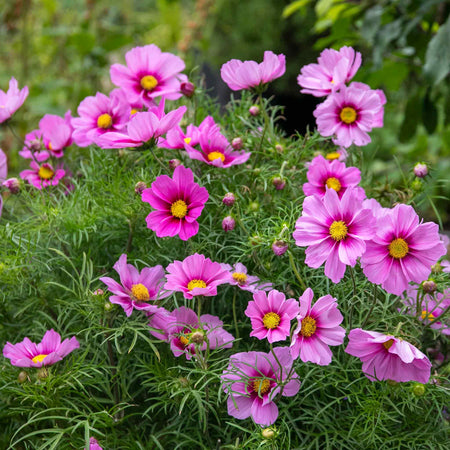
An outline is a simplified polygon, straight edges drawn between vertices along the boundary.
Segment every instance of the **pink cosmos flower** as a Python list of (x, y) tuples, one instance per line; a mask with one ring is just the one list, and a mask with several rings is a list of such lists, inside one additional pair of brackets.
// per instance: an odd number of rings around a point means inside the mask
[(318, 59), (318, 64), (309, 64), (302, 67), (301, 72), (297, 79), (298, 84), (302, 87), (301, 93), (311, 94), (317, 97), (325, 96), (339, 89), (353, 78), (361, 64), (361, 54), (350, 47), (344, 46), (338, 51), (331, 49), (327, 49), (323, 50)]
[(99, 444), (97, 440), (95, 438), (91, 437), (89, 443), (89, 450), (103, 450), (103, 449)]
[(27, 97), (29, 93), (28, 87), (26, 85), (23, 89), (19, 90), (17, 81), (13, 76), (9, 83), (9, 88), (7, 92), (0, 90), (0, 123), (2, 123), (10, 118), (22, 105)]
[(222, 268), (229, 272), (229, 276), (228, 283), (231, 285), (237, 285), (240, 289), (245, 290), (251, 292), (256, 292), (261, 290), (266, 291), (272, 289), (272, 283), (260, 282), (259, 278), (255, 276), (248, 275), (247, 267), (240, 263), (236, 263), (233, 267), (228, 264), (221, 264)]
[(66, 173), (64, 169), (60, 168), (55, 170), (50, 164), (46, 163), (39, 165), (35, 161), (31, 161), (30, 164), (31, 169), (25, 170), (20, 172), (19, 176), (23, 179), (27, 181), (35, 187), (40, 190), (49, 186), (54, 186), (58, 185), (59, 181), (64, 177)]
[(61, 360), (75, 349), (79, 348), (79, 343), (75, 337), (61, 341), (61, 336), (52, 329), (45, 332), (41, 342), (37, 344), (32, 342), (26, 337), (22, 342), (15, 344), (7, 343), (3, 349), (3, 356), (11, 360), (11, 364), (18, 367), (34, 367), (38, 368), (44, 366), (50, 366)]
[(47, 114), (39, 121), (39, 128), (42, 132), (42, 138), (45, 146), (54, 157), (58, 158), (62, 158), (64, 148), (70, 146), (72, 143), (72, 135), (73, 129), (71, 123), (72, 119), (70, 110), (65, 113), (64, 119), (56, 115)]
[(445, 273), (450, 273), (450, 261), (446, 260), (444, 260), (441, 262), (442, 270)]
[(296, 317), (300, 310), (297, 300), (293, 299), (287, 299), (283, 293), (276, 290), (272, 290), (267, 293), (263, 291), (259, 291), (253, 294), (254, 301), (250, 301), (245, 311), (245, 315), (250, 318), (253, 330), (250, 335), (261, 340), (267, 338), (269, 343), (285, 340), (290, 333), (290, 323), (293, 318)]
[(278, 394), (282, 396), (291, 397), (297, 394), (301, 384), (297, 374), (292, 369), (293, 361), (287, 347), (279, 347), (272, 350), (275, 356), (271, 353), (255, 352), (238, 353), (231, 356), (229, 365), (222, 375), (222, 387), (229, 396), (227, 400), (228, 414), (238, 419), (245, 419), (251, 416), (254, 422), (262, 426), (272, 425), (278, 417), (278, 408), (274, 401)]
[(298, 325), (293, 334), (290, 350), (293, 359), (299, 358), (304, 362), (312, 362), (319, 365), (325, 366), (331, 364), (332, 354), (329, 346), (336, 346), (343, 343), (345, 335), (345, 329), (339, 325), (343, 322), (343, 317), (338, 309), (337, 300), (330, 295), (322, 296), (316, 301), (311, 308), (311, 304), (314, 294), (311, 288), (307, 288), (303, 294), (299, 299), (300, 303), (300, 312), (297, 317)]
[(50, 152), (44, 148), (43, 139), (43, 135), (42, 130), (36, 129), (27, 134), (24, 141), (25, 145), (22, 150), (18, 152), (20, 156), (26, 159), (33, 159), (38, 162), (42, 162), (46, 160), (50, 157)]
[(164, 112), (165, 103), (163, 98), (158, 106), (146, 112), (138, 112), (133, 115), (127, 124), (126, 131), (120, 132), (108, 132), (98, 137), (94, 142), (102, 148), (116, 148), (139, 147), (150, 141), (155, 140), (177, 125), (186, 111), (186, 107), (182, 106), (166, 114)]
[(229, 273), (221, 267), (220, 263), (214, 262), (202, 255), (196, 253), (189, 256), (182, 261), (175, 261), (167, 266), (167, 281), (164, 288), (171, 291), (183, 292), (185, 298), (191, 299), (195, 296), (201, 295), (206, 296), (213, 296), (217, 295), (217, 286), (228, 282), (229, 278)]
[(156, 211), (151, 212), (146, 219), (147, 227), (155, 232), (158, 237), (172, 236), (179, 235), (180, 239), (186, 240), (198, 233), (199, 225), (196, 219), (200, 216), (205, 204), (209, 197), (208, 190), (194, 182), (194, 177), (191, 170), (182, 166), (177, 166), (174, 171), (172, 179), (166, 175), (161, 175), (152, 183), (151, 188), (145, 189), (142, 193), (142, 201), (149, 203)]
[(211, 350), (221, 348), (232, 348), (234, 337), (223, 329), (223, 323), (218, 317), (207, 314), (200, 316), (200, 321), (196, 312), (183, 306), (174, 310), (171, 314), (171, 320), (167, 328), (171, 350), (176, 358), (183, 355), (189, 360), (196, 354), (196, 348), (202, 351)]
[(369, 331), (358, 328), (350, 331), (349, 336), (349, 342), (345, 352), (360, 359), (363, 363), (362, 370), (366, 376), (372, 381), (379, 380), (393, 380), (399, 382), (416, 381), (420, 383), (427, 383), (429, 379), (431, 370), (431, 364), (428, 358), (423, 353), (410, 343), (399, 338), (373, 331)]
[(363, 208), (366, 209), (370, 209), (373, 215), (376, 219), (383, 217), (391, 211), (389, 210), (391, 209), (382, 207), (380, 203), (376, 200), (372, 198), (371, 199), (367, 199), (363, 200)]
[(156, 307), (147, 313), (149, 320), (148, 326), (150, 327), (149, 333), (159, 340), (166, 342), (169, 342), (169, 333), (168, 331), (171, 327), (174, 319), (169, 311), (162, 307)]
[(431, 266), (436, 263), (441, 256), (445, 254), (445, 248), (438, 235), (438, 225), (431, 222), (419, 223), (419, 217), (410, 205), (398, 204), (391, 211), (377, 220), (377, 228), (372, 240), (367, 243), (367, 248), (361, 260), (361, 265), (366, 276), (372, 283), (379, 284), (388, 292), (397, 295), (402, 294), (407, 288), (410, 281), (420, 283), (427, 278), (431, 271)]
[(328, 189), (322, 200), (316, 196), (306, 197), (303, 203), (303, 212), (301, 217), (297, 220), (293, 236), (298, 246), (307, 246), (305, 263), (311, 268), (318, 268), (325, 262), (325, 274), (336, 284), (343, 278), (347, 265), (354, 267), (358, 258), (363, 255), (366, 249), (366, 241), (371, 239), (375, 233), (376, 225), (375, 221), (370, 210), (362, 209), (362, 202), (356, 192), (348, 188), (340, 200), (334, 189)]
[(78, 146), (82, 147), (86, 147), (96, 142), (99, 137), (107, 133), (121, 131), (127, 124), (130, 118), (130, 113), (131, 109), (128, 103), (124, 101), (124, 97), (116, 92), (112, 92), (110, 97), (98, 92), (95, 96), (86, 97), (80, 104), (77, 110), (79, 117), (72, 119), (73, 133), (73, 139)]
[(182, 59), (170, 53), (162, 52), (156, 45), (152, 44), (141, 47), (136, 47), (127, 52), (125, 56), (126, 66), (119, 64), (113, 64), (110, 70), (110, 74), (112, 82), (123, 89), (131, 102), (142, 101), (146, 106), (151, 106), (155, 98), (160, 97), (164, 97), (170, 100), (181, 98), (180, 87), (181, 82), (187, 81), (187, 77), (179, 72), (185, 69), (185, 64)]
[(339, 147), (334, 151), (330, 152), (325, 155), (325, 159), (330, 162), (337, 160), (341, 162), (345, 162), (347, 160), (348, 156), (348, 151), (343, 147)]
[(270, 51), (265, 51), (264, 54), (263, 62), (259, 64), (254, 61), (243, 61), (233, 59), (222, 65), (221, 72), (221, 76), (223, 80), (229, 87), (232, 91), (255, 88), (270, 82), (282, 76), (286, 71), (285, 55), (281, 54), (277, 55)]
[(111, 303), (118, 304), (123, 308), (128, 318), (134, 310), (156, 311), (157, 306), (151, 302), (164, 298), (171, 294), (170, 292), (163, 292), (162, 288), (165, 281), (165, 273), (164, 268), (160, 265), (152, 267), (144, 267), (140, 273), (133, 265), (127, 264), (127, 255), (123, 253), (113, 267), (119, 275), (121, 283), (118, 283), (110, 277), (101, 277), (99, 280), (106, 284), (110, 292), (114, 294), (109, 299)]
[(356, 192), (361, 200), (365, 198), (365, 193), (363, 189), (357, 186), (361, 179), (361, 173), (359, 169), (355, 167), (348, 167), (343, 163), (337, 160), (327, 161), (322, 155), (318, 155), (311, 162), (308, 169), (307, 176), (308, 182), (303, 185), (303, 190), (306, 196), (315, 195), (322, 197), (326, 194), (327, 188), (334, 189), (338, 194), (340, 198), (348, 188), (354, 188), (354, 192)]
[(353, 143), (358, 146), (364, 146), (371, 142), (370, 136), (367, 134), (373, 128), (382, 126), (383, 105), (385, 101), (384, 93), (382, 96), (380, 90), (376, 91), (369, 89), (361, 88), (361, 83), (357, 84), (353, 83), (348, 87), (342, 86), (340, 91), (330, 94), (325, 101), (317, 106), (313, 114), (316, 118), (318, 130), (321, 135), (326, 137), (331, 136), (335, 136), (333, 142), (346, 148)]

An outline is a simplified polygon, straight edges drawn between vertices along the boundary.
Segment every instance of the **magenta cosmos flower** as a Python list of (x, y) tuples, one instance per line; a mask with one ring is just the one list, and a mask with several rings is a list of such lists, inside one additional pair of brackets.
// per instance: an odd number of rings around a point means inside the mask
[(260, 339), (267, 338), (269, 343), (285, 340), (290, 333), (290, 323), (293, 318), (296, 317), (300, 310), (297, 300), (293, 299), (287, 299), (283, 293), (276, 290), (272, 290), (267, 293), (263, 291), (259, 291), (253, 294), (254, 301), (250, 301), (245, 311), (245, 315), (250, 318), (253, 330), (249, 335)]
[(19, 90), (17, 81), (13, 76), (9, 83), (9, 88), (7, 92), (0, 90), (0, 123), (2, 123), (10, 118), (22, 105), (27, 97), (29, 93), (28, 87), (26, 85), (23, 89)]
[(148, 325), (150, 328), (149, 333), (159, 340), (166, 342), (169, 342), (169, 335), (168, 331), (171, 327), (171, 324), (174, 320), (169, 311), (162, 307), (157, 307), (147, 313), (149, 320)]
[(156, 311), (156, 305), (150, 302), (164, 298), (171, 294), (168, 292), (162, 292), (162, 288), (165, 282), (165, 273), (164, 268), (160, 265), (153, 267), (144, 267), (140, 273), (133, 265), (127, 264), (127, 255), (123, 253), (113, 267), (119, 275), (121, 283), (118, 283), (110, 277), (103, 277), (99, 280), (106, 284), (110, 292), (114, 294), (109, 299), (111, 303), (118, 304), (123, 308), (128, 318), (132, 313), (133, 309), (151, 311)]
[(361, 173), (359, 169), (355, 167), (348, 167), (343, 163), (337, 160), (327, 161), (322, 155), (318, 155), (311, 162), (308, 169), (307, 176), (308, 182), (303, 184), (303, 190), (306, 196), (315, 195), (322, 197), (326, 194), (327, 188), (334, 189), (338, 194), (340, 198), (348, 188), (353, 188), (362, 201), (365, 197), (365, 193), (363, 189), (357, 186), (361, 179)]
[(103, 449), (99, 444), (97, 440), (95, 438), (91, 437), (89, 443), (89, 450), (103, 450)]
[(354, 267), (358, 258), (363, 255), (366, 249), (366, 241), (372, 239), (376, 229), (375, 221), (370, 210), (362, 209), (362, 201), (354, 190), (348, 189), (340, 199), (334, 189), (328, 189), (322, 200), (316, 196), (310, 196), (304, 199), (302, 216), (297, 220), (293, 236), (298, 246), (307, 246), (305, 263), (311, 268), (319, 268), (325, 261), (325, 275), (331, 279), (335, 284), (343, 278), (347, 265)]
[(281, 347), (273, 349), (273, 353), (254, 352), (238, 353), (231, 356), (229, 365), (222, 375), (222, 387), (229, 396), (227, 400), (228, 414), (238, 419), (244, 419), (251, 417), (255, 423), (264, 426), (272, 425), (278, 417), (278, 408), (274, 401), (275, 397), (279, 394), (283, 396), (290, 397), (297, 394), (301, 384), (297, 374), (292, 369), (293, 361), (287, 347)]
[(61, 360), (75, 349), (79, 348), (79, 343), (75, 337), (61, 341), (61, 336), (52, 329), (45, 332), (41, 342), (37, 344), (32, 342), (26, 337), (22, 342), (15, 344), (7, 343), (3, 349), (3, 356), (11, 360), (11, 364), (18, 367), (34, 367), (38, 368), (44, 366), (49, 366)]
[(388, 292), (397, 295), (402, 294), (407, 288), (410, 281), (419, 283), (428, 278), (431, 268), (446, 251), (445, 247), (439, 237), (437, 224), (431, 222), (419, 223), (419, 217), (410, 205), (399, 204), (388, 213), (378, 219), (376, 233), (367, 244), (367, 248), (361, 260), (361, 265), (366, 276), (372, 283), (379, 284)]
[(349, 87), (342, 86), (341, 91), (330, 94), (324, 102), (318, 105), (313, 113), (316, 118), (318, 130), (321, 135), (326, 137), (331, 136), (336, 136), (333, 140), (336, 145), (340, 145), (346, 148), (353, 144), (360, 146), (364, 146), (371, 142), (370, 136), (367, 134), (373, 128), (382, 126), (383, 105), (386, 99), (380, 90), (375, 91), (368, 88), (362, 88), (359, 82), (356, 86), (353, 82)]
[(393, 380), (399, 382), (415, 381), (426, 384), (430, 378), (431, 364), (428, 358), (419, 350), (411, 344), (399, 338), (373, 331), (369, 331), (358, 328), (350, 331), (349, 336), (349, 342), (345, 352), (351, 355), (359, 358), (362, 362), (362, 370), (366, 376), (372, 381), (379, 380)]
[(54, 157), (59, 158), (63, 157), (63, 150), (72, 144), (72, 138), (73, 128), (71, 124), (72, 119), (70, 110), (68, 110), (63, 118), (56, 115), (47, 114), (39, 121), (39, 128), (42, 132), (42, 136), (43, 142), (46, 148)]
[(170, 100), (181, 98), (180, 87), (181, 82), (187, 81), (187, 77), (179, 72), (185, 69), (185, 64), (182, 59), (170, 53), (162, 52), (156, 45), (152, 44), (141, 47), (135, 47), (125, 54), (126, 66), (119, 64), (113, 64), (110, 70), (110, 74), (112, 82), (123, 89), (127, 96), (130, 102), (134, 102), (141, 101), (148, 106), (152, 105), (155, 98), (160, 97), (164, 97)]
[(207, 314), (200, 316), (200, 321), (197, 314), (193, 310), (183, 306), (173, 311), (170, 315), (170, 319), (167, 326), (168, 338), (171, 349), (176, 358), (184, 354), (189, 361), (196, 353), (196, 349), (203, 351), (224, 348), (231, 348), (234, 337), (229, 333), (223, 329), (223, 323), (218, 317)]
[(343, 343), (345, 335), (345, 329), (339, 325), (343, 322), (343, 317), (338, 309), (337, 300), (329, 295), (321, 297), (311, 307), (311, 303), (314, 295), (313, 290), (308, 287), (299, 299), (300, 305), (300, 312), (297, 317), (298, 325), (293, 334), (290, 348), (293, 359), (299, 358), (304, 362), (312, 362), (319, 365), (330, 365), (332, 358), (332, 353), (329, 346), (336, 346)]
[(228, 264), (221, 264), (222, 268), (229, 272), (229, 276), (228, 283), (231, 285), (235, 285), (244, 290), (251, 292), (255, 292), (261, 290), (270, 290), (272, 287), (272, 283), (260, 282), (259, 278), (255, 276), (248, 275), (247, 267), (240, 263), (236, 263), (233, 267)]
[(203, 255), (195, 253), (189, 256), (183, 261), (175, 261), (167, 266), (167, 282), (163, 288), (172, 291), (183, 292), (185, 298), (190, 299), (197, 295), (209, 296), (213, 296), (217, 295), (217, 286), (228, 282), (229, 277), (229, 273), (221, 267), (221, 264), (212, 261)]
[(147, 227), (155, 232), (158, 237), (172, 236), (179, 235), (180, 239), (186, 240), (198, 233), (199, 225), (196, 219), (200, 216), (205, 204), (209, 197), (208, 190), (194, 182), (194, 177), (191, 170), (183, 166), (179, 166), (175, 168), (172, 179), (166, 175), (161, 175), (152, 183), (151, 188), (145, 189), (142, 193), (142, 201), (149, 203), (156, 211), (151, 212), (146, 219)]
[(113, 91), (109, 97), (99, 92), (94, 96), (86, 97), (80, 104), (77, 110), (79, 117), (72, 119), (72, 125), (74, 129), (73, 135), (73, 139), (78, 146), (85, 147), (95, 143), (98, 138), (106, 133), (114, 132), (122, 130), (126, 125), (130, 118), (131, 107), (124, 100), (123, 95)]
[(49, 186), (54, 186), (58, 185), (59, 181), (65, 176), (65, 170), (61, 168), (55, 169), (48, 163), (44, 163), (41, 165), (37, 164), (35, 161), (31, 161), (30, 164), (31, 169), (25, 170), (20, 172), (19, 176), (23, 179), (27, 181), (35, 187), (40, 190)]
[(259, 64), (254, 61), (243, 61), (233, 59), (222, 65), (221, 72), (221, 76), (224, 82), (234, 91), (259, 87), (280, 77), (285, 73), (286, 68), (285, 55), (281, 54), (277, 55), (270, 51), (265, 51), (264, 54), (263, 62)]
[(297, 79), (298, 84), (302, 87), (301, 93), (311, 94), (317, 97), (325, 96), (339, 89), (353, 78), (361, 64), (361, 54), (350, 47), (344, 46), (339, 51), (332, 49), (327, 49), (323, 50), (318, 59), (318, 63), (309, 64), (303, 67), (300, 74)]

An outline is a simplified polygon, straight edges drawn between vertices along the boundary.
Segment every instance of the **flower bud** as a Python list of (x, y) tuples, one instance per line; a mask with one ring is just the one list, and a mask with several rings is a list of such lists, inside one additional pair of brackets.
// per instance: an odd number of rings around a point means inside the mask
[(280, 153), (281, 153), (285, 150), (284, 149), (283, 145), (282, 145), (278, 143), (275, 146), (276, 151)]
[(1, 184), (4, 186), (8, 189), (11, 194), (16, 194), (19, 192), (20, 188), (20, 180), (16, 178), (10, 178), (5, 181)]
[(29, 150), (36, 152), (41, 150), (42, 146), (41, 142), (38, 140), (34, 140), (30, 142), (28, 146)]
[(272, 245), (272, 250), (275, 255), (280, 256), (284, 254), (288, 249), (288, 243), (284, 241), (280, 240), (276, 240)]
[(235, 197), (233, 193), (230, 192), (226, 194), (225, 195), (222, 200), (223, 204), (230, 207), (234, 205), (235, 201)]
[(29, 379), (28, 375), (26, 371), (21, 371), (19, 374), (17, 379), (18, 383), (22, 384), (28, 380), (30, 380)]
[(196, 331), (191, 335), (190, 340), (191, 343), (199, 345), (203, 343), (205, 339), (205, 335), (204, 332), (200, 331)]
[(96, 289), (93, 293), (93, 295), (97, 296), (101, 296), (105, 294), (104, 293), (103, 289), (100, 288)]
[(414, 383), (412, 390), (412, 391), (415, 396), (420, 397), (424, 395), (426, 391), (424, 384), (418, 383)]
[(260, 110), (259, 106), (255, 105), (254, 105), (249, 108), (249, 112), (252, 116), (256, 116), (260, 114)]
[(258, 235), (254, 234), (250, 239), (250, 244), (253, 246), (255, 246), (262, 243), (262, 238)]
[(46, 379), (49, 375), (49, 373), (46, 367), (44, 366), (43, 365), (38, 371), (37, 375), (39, 379)]
[(437, 287), (435, 281), (433, 280), (427, 280), (422, 283), (422, 287), (424, 292), (429, 294), (435, 292)]
[(423, 186), (423, 182), (421, 179), (417, 178), (416, 178), (412, 181), (411, 186), (412, 190), (416, 192), (420, 192), (422, 190)]
[(264, 428), (261, 433), (264, 439), (273, 439), (276, 435), (275, 430), (271, 427), (267, 427), (269, 428)]
[(437, 263), (431, 266), (431, 271), (434, 273), (438, 273), (442, 272), (442, 266), (438, 261)]
[(222, 223), (222, 227), (225, 232), (232, 231), (235, 227), (235, 221), (231, 216), (227, 216), (223, 219)]
[(286, 184), (286, 182), (284, 178), (280, 177), (275, 177), (272, 179), (272, 183), (277, 190), (283, 190)]
[(413, 170), (416, 177), (423, 178), (428, 174), (428, 168), (426, 164), (424, 163), (417, 163), (414, 167), (414, 169)]
[(147, 189), (147, 186), (145, 182), (141, 181), (140, 181), (138, 182), (137, 182), (134, 189), (136, 194), (139, 195), (141, 195), (144, 190)]
[(232, 140), (231, 144), (234, 150), (240, 150), (242, 148), (243, 142), (241, 138), (239, 137), (237, 137)]
[(195, 85), (192, 83), (188, 81), (186, 82), (182, 82), (180, 85), (180, 90), (183, 95), (189, 98), (190, 98), (194, 95), (195, 91)]
[(108, 312), (112, 310), (113, 306), (113, 304), (108, 301), (109, 302), (105, 302), (104, 306), (104, 310)]
[(259, 210), (259, 206), (260, 206), (258, 202), (254, 201), (256, 202), (251, 202), (249, 205), (249, 207), (250, 211), (255, 212), (257, 212)]
[(169, 168), (172, 170), (176, 170), (174, 169), (182, 164), (180, 160), (178, 159), (173, 159), (169, 160)]

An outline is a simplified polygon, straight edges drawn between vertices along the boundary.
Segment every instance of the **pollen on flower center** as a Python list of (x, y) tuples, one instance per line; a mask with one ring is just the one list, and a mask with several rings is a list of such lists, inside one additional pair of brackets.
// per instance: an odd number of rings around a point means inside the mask
[(187, 214), (187, 210), (188, 210), (186, 203), (182, 200), (176, 200), (171, 206), (171, 212), (172, 216), (173, 216), (180, 219), (184, 218)]
[(101, 115), (100, 115), (97, 120), (97, 125), (98, 127), (103, 129), (107, 129), (111, 128), (113, 121), (111, 115), (107, 114), (109, 113), (105, 113)]
[(268, 329), (272, 329), (277, 328), (280, 323), (281, 319), (279, 315), (278, 314), (273, 312), (268, 312), (270, 313), (265, 314), (263, 318), (263, 322), (264, 326)]
[(316, 320), (310, 316), (308, 316), (301, 320), (301, 327), (300, 334), (305, 337), (309, 337), (313, 335), (316, 331), (317, 326), (316, 325)]
[(430, 321), (430, 322), (434, 321), (435, 317), (432, 313), (427, 311), (428, 310), (423, 310), (421, 314), (421, 318), (424, 320), (426, 319)]
[(153, 76), (152, 75), (149, 75), (142, 77), (140, 81), (140, 84), (142, 88), (148, 91), (153, 91), (151, 90), (155, 89), (158, 84), (158, 83), (157, 79)]
[(207, 156), (209, 161), (213, 161), (220, 158), (223, 163), (225, 159), (225, 155), (221, 152), (217, 151), (209, 152)]
[(189, 344), (189, 340), (185, 335), (184, 337), (183, 335), (179, 337), (179, 339), (181, 343), (183, 346), (187, 346)]
[(333, 189), (337, 192), (339, 192), (340, 191), (342, 186), (340, 181), (337, 178), (331, 177), (327, 179), (328, 180), (324, 183), (331, 189)]
[(150, 298), (149, 292), (147, 288), (147, 287), (140, 283), (132, 285), (132, 287), (131, 291), (133, 296), (136, 300), (136, 301), (141, 302), (148, 301)]
[(331, 152), (326, 154), (326, 159), (329, 160), (333, 160), (337, 159), (341, 156), (340, 153), (336, 152)]
[(394, 343), (394, 340), (393, 339), (389, 339), (389, 340), (383, 343), (384, 348), (387, 350), (389, 350)]
[(47, 166), (41, 166), (39, 169), (38, 174), (41, 179), (45, 179), (45, 180), (53, 178), (54, 175), (54, 171), (50, 168)]
[(32, 362), (35, 363), (39, 363), (43, 361), (48, 355), (46, 354), (39, 354), (32, 358)]
[(139, 113), (139, 110), (134, 108), (132, 110), (131, 108), (130, 114), (131, 116), (137, 113), (138, 111)]
[(196, 279), (194, 279), (190, 281), (187, 286), (189, 291), (193, 290), (195, 288), (205, 288), (207, 287), (206, 283), (202, 280)]
[(244, 273), (238, 272), (236, 272), (232, 274), (232, 278), (241, 285), (245, 284), (248, 278), (246, 274)]
[(189, 145), (192, 139), (191, 137), (186, 137), (185, 139), (184, 137), (184, 142)]
[(267, 393), (270, 389), (270, 380), (268, 379), (264, 379), (258, 378), (260, 379), (255, 379), (252, 384), (253, 391), (260, 395), (263, 395)]
[(404, 257), (408, 254), (409, 250), (409, 247), (407, 243), (404, 239), (400, 238), (396, 238), (389, 244), (388, 248), (390, 256), (391, 256), (396, 259), (400, 259)]
[(342, 221), (334, 221), (331, 225), (329, 229), (330, 235), (335, 241), (340, 241), (345, 239), (348, 234), (348, 228), (346, 224)]
[(51, 142), (48, 143), (48, 148), (49, 150), (53, 150), (53, 147)]
[(341, 121), (347, 124), (351, 124), (355, 122), (357, 118), (357, 113), (355, 109), (351, 107), (344, 107), (341, 111), (340, 113), (340, 117)]

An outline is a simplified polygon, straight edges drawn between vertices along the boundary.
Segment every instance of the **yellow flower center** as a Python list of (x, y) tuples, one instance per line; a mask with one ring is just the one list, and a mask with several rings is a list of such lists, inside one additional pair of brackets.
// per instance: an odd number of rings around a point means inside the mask
[(211, 152), (207, 155), (209, 161), (213, 161), (220, 158), (223, 163), (225, 159), (225, 155), (221, 152), (215, 151)]
[(428, 310), (423, 310), (421, 314), (421, 318), (424, 320), (426, 319), (430, 321), (430, 322), (434, 321), (435, 317), (432, 313), (427, 311)]
[(188, 210), (186, 203), (182, 200), (178, 200), (172, 204), (171, 207), (171, 214), (175, 217), (180, 219), (184, 218), (187, 214), (187, 210)]
[(331, 225), (329, 229), (330, 234), (332, 238), (336, 241), (340, 241), (345, 239), (348, 233), (348, 228), (346, 224), (342, 221), (334, 221)]
[(400, 238), (396, 238), (390, 243), (388, 247), (390, 256), (391, 256), (396, 259), (400, 259), (404, 257), (408, 254), (409, 250), (409, 247), (407, 243), (404, 239)]
[(347, 124), (350, 124), (356, 121), (357, 117), (357, 113), (355, 109), (351, 107), (345, 107), (341, 110), (340, 115), (340, 117), (341, 121)]
[(109, 114), (105, 113), (101, 115), (100, 115), (97, 120), (97, 125), (98, 127), (103, 129), (107, 129), (111, 128), (112, 124), (113, 123), (112, 118)]
[(46, 354), (39, 354), (32, 358), (32, 362), (35, 363), (39, 363), (43, 361), (48, 355)]
[(326, 155), (326, 159), (329, 160), (333, 160), (337, 159), (341, 156), (340, 153), (336, 152), (330, 152), (332, 153), (327, 153)]
[(158, 83), (157, 79), (153, 76), (152, 75), (149, 75), (142, 77), (140, 81), (140, 84), (142, 88), (148, 91), (153, 91), (151, 90), (155, 89), (158, 84)]
[(54, 171), (50, 168), (46, 166), (41, 166), (39, 169), (38, 174), (41, 179), (49, 179), (53, 178), (54, 174)]
[(253, 390), (255, 392), (259, 395), (263, 395), (269, 391), (270, 389), (270, 380), (268, 379), (264, 379), (258, 378), (260, 379), (255, 379), (252, 384)]
[(140, 283), (132, 285), (132, 289), (131, 290), (132, 294), (136, 301), (140, 302), (144, 302), (149, 300), (150, 298), (149, 292), (147, 288), (147, 287)]
[(247, 276), (245, 273), (237, 272), (236, 272), (232, 274), (232, 278), (241, 285), (245, 284), (245, 281), (246, 283), (248, 277)]
[(131, 110), (130, 115), (133, 115), (137, 113), (138, 111), (139, 113), (139, 110), (134, 108), (132, 109)]
[(192, 139), (191, 137), (186, 137), (185, 139), (184, 137), (184, 142), (189, 145)]
[(317, 326), (316, 325), (316, 320), (310, 316), (308, 316), (303, 319), (302, 318), (300, 334), (305, 337), (309, 337), (313, 335), (316, 331)]
[(188, 283), (188, 287), (187, 285), (189, 291), (193, 290), (195, 288), (205, 288), (207, 287), (205, 282), (203, 280), (193, 279)]
[(180, 336), (179, 339), (182, 345), (185, 346), (189, 345), (189, 339), (185, 336)]
[(263, 318), (263, 322), (264, 326), (268, 329), (272, 329), (277, 328), (280, 323), (281, 319), (279, 315), (273, 312), (268, 312), (270, 313), (265, 314)]
[(392, 339), (389, 340), (383, 343), (384, 348), (387, 350), (389, 350), (394, 343), (394, 340)]
[(49, 150), (53, 150), (53, 147), (50, 141), (48, 144), (48, 148)]
[(336, 178), (335, 177), (331, 177), (326, 180), (326, 186), (329, 188), (333, 189), (337, 192), (339, 192), (340, 191), (342, 186), (341, 185), (340, 181)]

